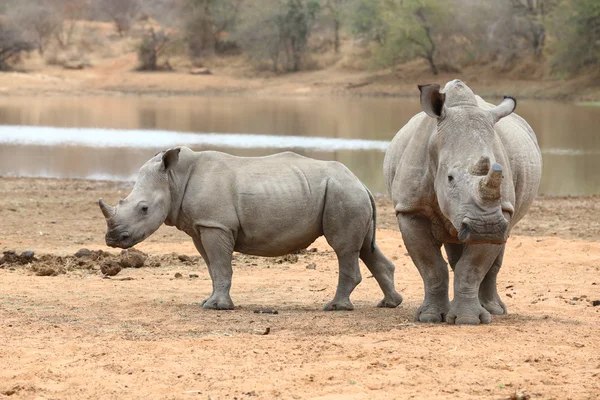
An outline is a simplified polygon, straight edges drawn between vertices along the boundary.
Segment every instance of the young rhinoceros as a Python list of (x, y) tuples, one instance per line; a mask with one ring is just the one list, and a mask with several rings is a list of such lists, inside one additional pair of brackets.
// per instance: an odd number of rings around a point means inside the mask
[(197, 249), (207, 264), (213, 285), (213, 292), (202, 304), (207, 309), (230, 309), (234, 307), (230, 294), (232, 275), (232, 255), (234, 251), (257, 256), (281, 256), (305, 248), (323, 234), (336, 253), (339, 263), (339, 281), (334, 299), (325, 306), (325, 310), (353, 310), (349, 296), (361, 280), (359, 256), (376, 278), (385, 296), (377, 307), (397, 307), (403, 299), (394, 286), (394, 266), (383, 254), (375, 243), (376, 213), (374, 199), (366, 187), (341, 163), (314, 160), (289, 152), (263, 157), (238, 157), (214, 151), (195, 152), (186, 147), (177, 147), (157, 154), (140, 168), (138, 179), (131, 193), (115, 207), (108, 206), (100, 199), (99, 204), (107, 222), (106, 244), (113, 247), (129, 248), (147, 238), (163, 224), (176, 227), (191, 236)]
[[(541, 155), (534, 132), (522, 118), (513, 113), (517, 101), (507, 96), (497, 107), (485, 102), (460, 80), (448, 82), (442, 93), (439, 85), (419, 85), (421, 106), (424, 112), (416, 115), (398, 132), (388, 148), (384, 162), (385, 181), (393, 202), (404, 243), (424, 282), (425, 298), (415, 315), (416, 321), (464, 324), (490, 323), (492, 314), (504, 314), (507, 308), (497, 293), (496, 278), (502, 263), (505, 246), (510, 230), (525, 214), (535, 197), (540, 183), (542, 162)], [(445, 248), (450, 265), (454, 272), (454, 299), (450, 304), (448, 295), (449, 273), (441, 252), (442, 243)]]

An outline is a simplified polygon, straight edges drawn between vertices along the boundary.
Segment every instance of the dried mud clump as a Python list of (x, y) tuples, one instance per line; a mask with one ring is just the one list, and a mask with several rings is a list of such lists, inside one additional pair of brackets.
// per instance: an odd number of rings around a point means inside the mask
[(104, 263), (100, 266), (100, 270), (103, 275), (106, 276), (114, 276), (118, 274), (122, 269), (121, 265), (117, 262), (109, 259), (110, 260), (105, 260)]
[(25, 265), (37, 260), (33, 251), (29, 250), (23, 252), (19, 255), (16, 251), (12, 250), (4, 251), (3, 255), (0, 259), (0, 268), (3, 268), (4, 266)]
[(130, 249), (128, 250), (124, 250), (121, 252), (119, 264), (124, 268), (139, 268), (143, 267), (145, 262), (148, 257), (145, 253), (135, 249)]

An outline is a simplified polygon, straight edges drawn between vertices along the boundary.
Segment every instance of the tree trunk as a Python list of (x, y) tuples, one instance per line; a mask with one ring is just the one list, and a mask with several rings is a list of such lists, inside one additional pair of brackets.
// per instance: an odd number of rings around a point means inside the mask
[(338, 18), (334, 19), (334, 36), (335, 34), (334, 49), (336, 54), (339, 54), (340, 50), (340, 38), (339, 34), (340, 26), (340, 22)]
[(432, 56), (427, 56), (426, 58), (429, 64), (431, 70), (434, 75), (438, 75), (438, 71), (439, 72), (435, 64)]

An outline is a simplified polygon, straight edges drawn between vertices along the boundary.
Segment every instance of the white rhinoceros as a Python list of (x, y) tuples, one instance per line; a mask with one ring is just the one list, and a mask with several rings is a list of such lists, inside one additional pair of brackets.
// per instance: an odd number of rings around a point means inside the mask
[[(496, 278), (502, 263), (505, 246), (510, 230), (525, 214), (537, 193), (541, 177), (542, 158), (535, 134), (527, 122), (513, 112), (516, 107), (516, 99), (507, 96), (497, 107), (487, 103), (459, 79), (446, 84), (441, 93), (439, 84), (419, 86), (422, 112), (413, 117), (396, 135), (388, 148), (384, 162), (384, 172), (387, 189), (391, 196), (404, 242), (424, 281), (425, 299), (414, 315), (417, 321), (463, 324), (490, 323), (492, 314), (504, 314), (507, 308), (497, 293)], [(448, 291), (449, 273), (441, 252), (442, 243), (445, 248), (450, 265), (454, 271), (454, 299), (449, 303)]]
[(100, 199), (99, 204), (107, 223), (106, 244), (113, 247), (129, 248), (147, 238), (163, 224), (174, 226), (191, 236), (196, 247), (206, 263), (213, 283), (213, 293), (202, 303), (204, 308), (217, 309), (233, 309), (233, 303), (230, 294), (232, 275), (232, 255), (233, 251), (260, 256), (281, 256), (305, 248), (323, 234), (339, 258), (339, 281), (334, 299), (325, 306), (325, 310), (353, 310), (349, 296), (361, 280), (359, 257), (363, 260), (376, 279), (385, 294), (378, 307), (397, 307), (403, 299), (394, 287), (394, 266), (384, 255), (375, 243), (376, 212), (374, 199), (366, 187), (341, 163), (315, 160), (290, 152), (263, 157), (238, 157), (215, 151), (195, 152), (186, 147), (177, 147), (158, 154), (141, 166), (137, 181), (131, 193), (114, 207), (108, 206)]

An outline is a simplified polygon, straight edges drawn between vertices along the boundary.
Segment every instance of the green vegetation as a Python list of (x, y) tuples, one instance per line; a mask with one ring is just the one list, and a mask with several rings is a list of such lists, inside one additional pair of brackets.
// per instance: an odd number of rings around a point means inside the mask
[(167, 53), (174, 48), (198, 66), (203, 66), (208, 60), (242, 54), (252, 61), (254, 66), (267, 68), (279, 74), (320, 67), (310, 59), (330, 52), (335, 63), (349, 53), (363, 61), (360, 66), (388, 67), (414, 60), (422, 59), (433, 74), (444, 71), (458, 71), (469, 65), (493, 64), (506, 72), (520, 64), (532, 63), (545, 67), (557, 76), (568, 76), (586, 69), (597, 69), (600, 63), (600, 2), (595, 0), (394, 0), (20, 0), (4, 0), (0, 6), (0, 54), (9, 54), (0, 59), (0, 67), (5, 69), (18, 60), (20, 54), (34, 49), (49, 62), (55, 62), (58, 57), (47, 54), (59, 51), (82, 55), (102, 46), (91, 34), (78, 41), (74, 40), (78, 21), (106, 22), (113, 26), (115, 39), (136, 41), (141, 70), (169, 69)]

